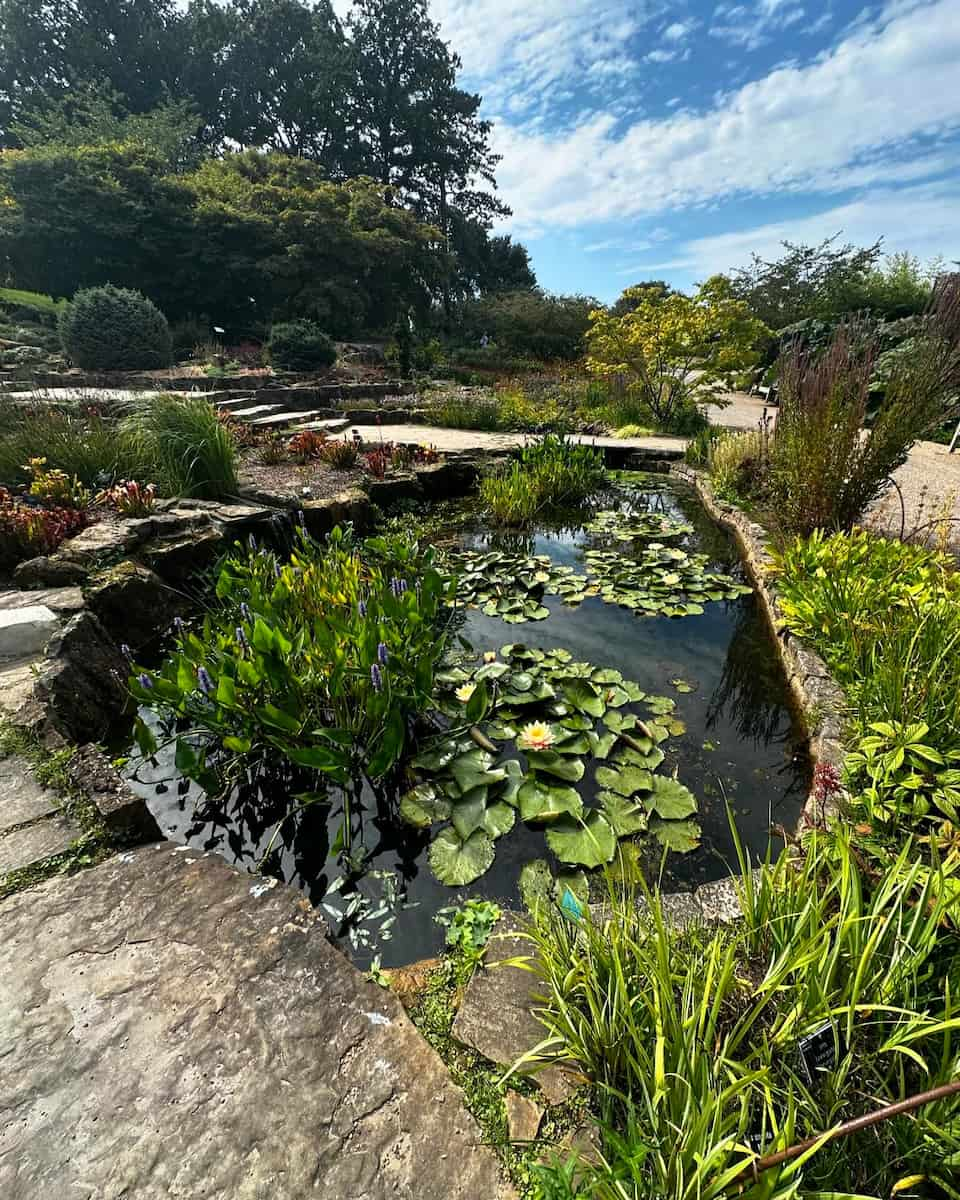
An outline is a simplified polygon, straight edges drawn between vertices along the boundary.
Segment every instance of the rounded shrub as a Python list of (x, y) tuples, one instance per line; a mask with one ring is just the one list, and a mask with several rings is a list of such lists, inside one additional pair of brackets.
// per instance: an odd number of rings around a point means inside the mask
[(301, 371), (330, 367), (336, 362), (337, 354), (333, 343), (315, 322), (305, 319), (298, 319), (287, 322), (278, 323), (273, 326), (268, 344), (271, 363), (282, 370)]
[(136, 291), (108, 284), (79, 291), (60, 314), (59, 331), (64, 350), (76, 365), (89, 369), (113, 370), (158, 368), (168, 365), (171, 357), (171, 334), (165, 316), (150, 300)]

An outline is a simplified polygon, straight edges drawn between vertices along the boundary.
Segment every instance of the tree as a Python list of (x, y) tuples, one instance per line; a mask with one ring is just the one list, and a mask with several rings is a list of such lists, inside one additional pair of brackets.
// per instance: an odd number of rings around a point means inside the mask
[(640, 296), (651, 297), (656, 293), (657, 297), (661, 299), (665, 298), (671, 294), (673, 290), (664, 280), (652, 280), (633, 285), (623, 291), (618, 299), (611, 308), (613, 315), (620, 317), (635, 310), (640, 302)]
[(833, 318), (849, 311), (851, 289), (859, 284), (865, 273), (874, 268), (881, 254), (881, 241), (860, 249), (851, 244), (835, 246), (838, 234), (815, 246), (783, 241), (784, 253), (777, 260), (767, 261), (754, 253), (750, 268), (735, 271), (731, 280), (732, 294), (749, 305), (754, 314), (772, 330), (777, 331), (808, 318)]
[(732, 387), (732, 376), (754, 365), (760, 359), (754, 345), (768, 332), (743, 301), (734, 298), (729, 280), (717, 275), (701, 284), (692, 298), (676, 292), (664, 297), (657, 286), (627, 289), (623, 298), (635, 306), (621, 317), (600, 308), (590, 314), (587, 368), (600, 377), (622, 377), (659, 426), (670, 427), (685, 405), (722, 402), (721, 392)]
[(576, 360), (582, 356), (591, 312), (599, 304), (594, 298), (579, 296), (556, 296), (537, 289), (527, 289), (493, 293), (464, 304), (461, 315), (460, 334), (463, 339), (476, 345), (486, 333), (502, 351), (545, 360)]

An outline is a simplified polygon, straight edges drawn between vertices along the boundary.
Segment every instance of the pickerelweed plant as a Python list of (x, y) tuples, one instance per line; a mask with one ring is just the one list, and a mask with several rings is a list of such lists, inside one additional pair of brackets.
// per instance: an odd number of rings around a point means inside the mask
[[(158, 672), (133, 667), (129, 686), (138, 702), (158, 712), (176, 743), (177, 767), (214, 795), (222, 790), (234, 762), (280, 752), (291, 764), (319, 772), (342, 785), (362, 774), (375, 781), (396, 766), (408, 744), (411, 721), (431, 704), (435, 669), (446, 648), (444, 602), (452, 598), (452, 587), (432, 565), (433, 553), (402, 537), (356, 542), (349, 532), (336, 528), (322, 547), (302, 531), (287, 561), (263, 547), (238, 550), (222, 564), (216, 586), (216, 602), (198, 628), (180, 627), (174, 651)], [(140, 751), (149, 756), (157, 751), (156, 739), (142, 719), (136, 722)]]

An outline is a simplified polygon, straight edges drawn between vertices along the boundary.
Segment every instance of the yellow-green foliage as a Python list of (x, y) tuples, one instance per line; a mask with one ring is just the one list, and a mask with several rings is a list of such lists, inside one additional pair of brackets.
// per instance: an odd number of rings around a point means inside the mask
[(714, 489), (720, 497), (731, 500), (743, 498), (749, 484), (746, 474), (750, 463), (760, 464), (764, 450), (762, 434), (758, 431), (748, 431), (739, 433), (727, 433), (714, 442), (710, 454), (710, 466)]
[(676, 293), (664, 296), (660, 288), (640, 287), (626, 290), (625, 296), (637, 306), (620, 317), (607, 310), (594, 310), (588, 335), (588, 369), (601, 377), (623, 376), (660, 425), (668, 423), (676, 410), (692, 403), (716, 400), (720, 391), (731, 386), (733, 375), (755, 365), (759, 356), (754, 348), (767, 329), (751, 313), (746, 304), (733, 298), (729, 282), (719, 275), (704, 282), (692, 297)]

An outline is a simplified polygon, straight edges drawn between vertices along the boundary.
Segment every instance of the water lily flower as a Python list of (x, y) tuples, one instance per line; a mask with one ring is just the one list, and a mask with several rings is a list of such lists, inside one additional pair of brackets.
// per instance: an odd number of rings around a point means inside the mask
[(497, 655), (496, 651), (486, 651), (483, 656), (483, 661), (487, 664), (492, 663), (497, 660)]
[(467, 683), (456, 689), (455, 694), (457, 699), (464, 703), (468, 702), (476, 689), (476, 683)]
[(207, 697), (213, 690), (213, 682), (209, 674), (203, 666), (198, 668), (197, 675), (199, 688)]
[(389, 655), (388, 649), (385, 643), (381, 642), (378, 644), (377, 655), (378, 659), (381, 665), (386, 666), (388, 661)]
[(153, 682), (150, 676), (144, 673), (137, 676), (137, 681), (142, 688), (149, 691), (153, 686)]
[(383, 685), (383, 680), (381, 671), (377, 663), (372, 663), (370, 670), (371, 680), (374, 688), (378, 693), (382, 691)]
[(555, 735), (551, 726), (544, 722), (533, 722), (523, 726), (517, 739), (518, 747), (525, 750), (539, 751), (547, 749), (555, 742)]

